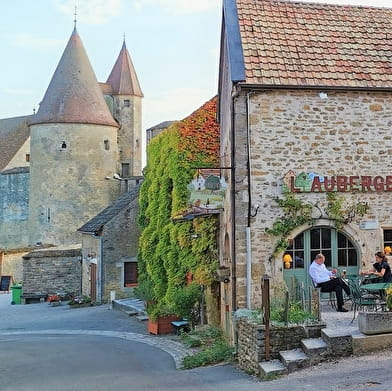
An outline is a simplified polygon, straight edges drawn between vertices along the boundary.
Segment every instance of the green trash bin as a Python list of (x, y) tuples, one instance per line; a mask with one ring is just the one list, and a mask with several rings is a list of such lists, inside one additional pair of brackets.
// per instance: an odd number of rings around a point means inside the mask
[(13, 285), (12, 287), (11, 285), (12, 295), (12, 299), (11, 304), (21, 304), (21, 303), (22, 285)]

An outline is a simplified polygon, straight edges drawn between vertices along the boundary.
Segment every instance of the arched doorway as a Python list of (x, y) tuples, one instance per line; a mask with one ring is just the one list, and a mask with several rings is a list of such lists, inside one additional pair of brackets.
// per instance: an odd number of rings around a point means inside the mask
[(341, 272), (346, 271), (346, 275), (357, 275), (359, 268), (359, 259), (358, 252), (351, 240), (342, 232), (330, 227), (325, 227), (321, 226), (309, 229), (297, 235), (291, 242), (284, 253), (290, 255), (292, 261), (285, 265), (283, 262), (283, 271), (284, 279), (288, 288), (292, 292), (299, 287), (303, 286), (306, 293), (311, 283), (308, 273), (308, 269), (316, 254), (321, 253), (325, 255), (325, 263), (328, 268), (336, 268)]

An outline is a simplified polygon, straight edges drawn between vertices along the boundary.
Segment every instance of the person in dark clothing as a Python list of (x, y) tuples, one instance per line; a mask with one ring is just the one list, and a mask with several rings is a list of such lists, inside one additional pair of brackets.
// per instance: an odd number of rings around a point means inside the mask
[(391, 268), (387, 261), (387, 259), (383, 252), (380, 251), (375, 253), (375, 258), (376, 262), (373, 265), (373, 270), (368, 272), (364, 272), (360, 274), (372, 274), (378, 276), (382, 278), (382, 282), (392, 282), (392, 277)]

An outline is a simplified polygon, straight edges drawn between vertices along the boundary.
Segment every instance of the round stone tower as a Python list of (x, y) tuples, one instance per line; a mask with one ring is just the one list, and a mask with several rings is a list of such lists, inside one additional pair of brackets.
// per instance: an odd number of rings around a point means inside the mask
[(113, 112), (114, 118), (118, 121), (121, 126), (118, 132), (119, 158), (119, 170), (121, 177), (125, 178), (135, 176), (142, 176), (142, 107), (141, 109), (143, 95), (132, 61), (124, 41), (118, 57), (106, 83), (111, 86), (111, 97), (113, 101)]
[(29, 235), (31, 244), (38, 243), (58, 245), (82, 242), (77, 229), (111, 203), (119, 195), (119, 181), (110, 180), (117, 171), (119, 159), (117, 136), (119, 126), (112, 116), (105, 101), (81, 40), (75, 28), (69, 40), (37, 113), (30, 123), (31, 136), (30, 147), (30, 189), (29, 212)]

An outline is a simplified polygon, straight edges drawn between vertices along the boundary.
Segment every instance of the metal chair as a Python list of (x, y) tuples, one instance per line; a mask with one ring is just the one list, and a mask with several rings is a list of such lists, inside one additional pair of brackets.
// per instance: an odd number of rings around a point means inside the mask
[(366, 309), (370, 308), (376, 310), (381, 304), (377, 298), (378, 297), (368, 297), (370, 296), (361, 291), (358, 281), (350, 278), (347, 282), (350, 288), (352, 305), (351, 308), (353, 311), (353, 317), (351, 323), (354, 321), (357, 311)]

